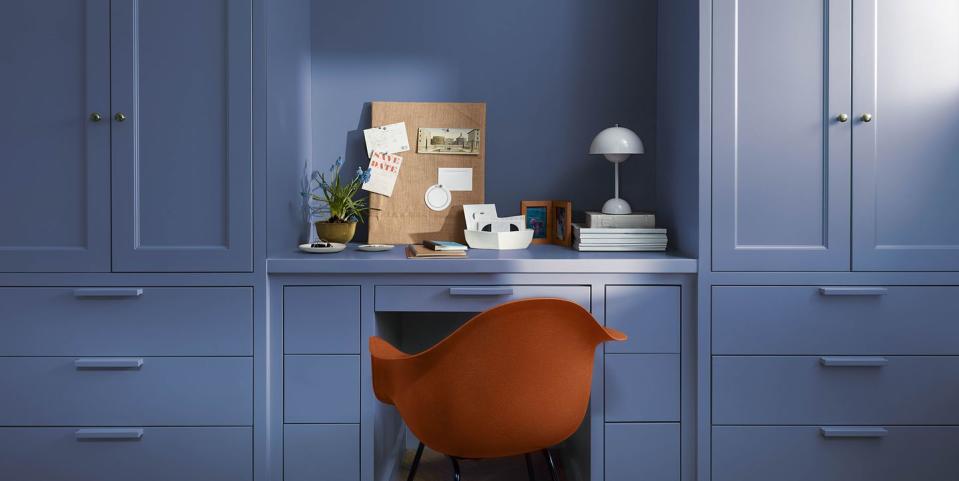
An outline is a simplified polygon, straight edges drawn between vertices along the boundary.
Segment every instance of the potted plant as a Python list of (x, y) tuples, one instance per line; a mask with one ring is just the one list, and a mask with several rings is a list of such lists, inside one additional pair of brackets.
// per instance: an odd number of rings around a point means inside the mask
[(311, 205), (311, 214), (326, 217), (326, 220), (314, 222), (317, 235), (322, 240), (328, 242), (347, 243), (354, 237), (357, 222), (363, 222), (363, 213), (369, 210), (366, 198), (354, 198), (364, 182), (369, 181), (370, 171), (358, 168), (354, 177), (348, 182), (343, 182), (340, 177), (340, 170), (343, 164), (341, 156), (329, 169), (329, 180), (323, 172), (314, 171), (311, 176), (312, 186), (310, 192), (303, 193), (308, 199), (320, 203), (315, 206)]

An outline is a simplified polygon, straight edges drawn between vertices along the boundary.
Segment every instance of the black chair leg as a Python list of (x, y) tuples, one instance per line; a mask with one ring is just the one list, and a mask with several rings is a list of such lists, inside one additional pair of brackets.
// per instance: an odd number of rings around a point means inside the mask
[(453, 477), (453, 481), (459, 481), (461, 480), (460, 469), (459, 464), (455, 457), (450, 456), (450, 458), (453, 468), (454, 473)]
[(525, 458), (529, 481), (535, 481), (535, 475), (530, 454), (526, 452)]
[(543, 449), (542, 453), (546, 459), (548, 466), (550, 474), (551, 481), (558, 481), (556, 469), (553, 458), (551, 454), (548, 449)]
[(406, 481), (413, 481), (424, 449), (424, 443), (420, 442), (417, 449), (415, 456), (411, 465), (409, 474)]

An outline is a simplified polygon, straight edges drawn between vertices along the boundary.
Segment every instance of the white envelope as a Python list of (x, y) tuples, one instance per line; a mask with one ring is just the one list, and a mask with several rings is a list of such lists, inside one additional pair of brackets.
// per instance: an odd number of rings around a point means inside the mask
[(383, 126), (370, 128), (363, 131), (367, 150), (368, 157), (372, 156), (373, 152), (381, 152), (389, 154), (404, 152), (410, 150), (407, 132), (405, 122), (401, 122)]
[(450, 191), (472, 191), (473, 168), (438, 168), (438, 179), (437, 183), (443, 186)]

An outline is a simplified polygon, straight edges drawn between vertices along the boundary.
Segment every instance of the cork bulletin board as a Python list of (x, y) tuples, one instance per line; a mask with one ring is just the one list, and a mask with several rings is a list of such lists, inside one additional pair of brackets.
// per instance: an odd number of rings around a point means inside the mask
[[(463, 204), (485, 204), (485, 165), (486, 103), (373, 102), (371, 111), (372, 127), (402, 122), (406, 123), (411, 150), (398, 154), (404, 159), (391, 197), (370, 193), (371, 211), (369, 215), (369, 242), (388, 244), (420, 243), (425, 240), (451, 240), (464, 243), (465, 221), (463, 215)], [(462, 155), (438, 153), (418, 153), (416, 145), (419, 128), (457, 128), (480, 129), (478, 155)], [(423, 199), (427, 189), (438, 183), (438, 168), (472, 168), (472, 191), (453, 191), (450, 207), (442, 211), (431, 210)]]

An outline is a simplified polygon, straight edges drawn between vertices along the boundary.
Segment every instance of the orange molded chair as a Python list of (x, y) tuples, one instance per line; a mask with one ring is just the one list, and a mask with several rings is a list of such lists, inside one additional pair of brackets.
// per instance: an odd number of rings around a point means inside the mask
[(547, 448), (563, 441), (576, 431), (584, 417), (588, 406), (595, 349), (602, 342), (626, 340), (625, 334), (598, 324), (587, 310), (572, 302), (558, 299), (529, 299), (501, 304), (474, 317), (446, 338), (426, 351), (413, 355), (403, 353), (379, 337), (370, 337), (374, 393), (381, 402), (394, 405), (412, 432), (421, 441), (411, 468), (409, 480), (414, 478), (424, 444), (451, 458), (455, 480), (460, 480), (457, 459), (478, 459), (525, 454), (531, 478), (530, 452), (543, 451), (555, 480), (553, 461)]

